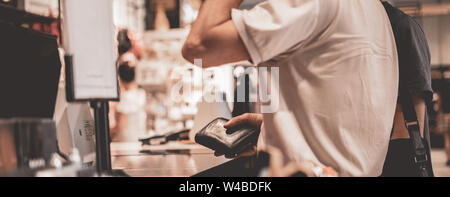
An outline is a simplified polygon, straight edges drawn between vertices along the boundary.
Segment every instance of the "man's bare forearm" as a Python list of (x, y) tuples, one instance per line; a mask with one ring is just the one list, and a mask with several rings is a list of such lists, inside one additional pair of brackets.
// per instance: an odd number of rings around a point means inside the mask
[(231, 12), (233, 8), (238, 8), (243, 0), (206, 0), (202, 6), (198, 18), (192, 26), (191, 31), (183, 47), (182, 52), (183, 57), (189, 62), (194, 63), (196, 59), (202, 59), (202, 68), (211, 67), (239, 61), (249, 60), (250, 56), (238, 32), (236, 27), (231, 19)]
[(190, 35), (188, 36), (188, 40), (195, 42), (201, 42), (202, 36), (206, 33), (213, 28), (230, 20), (231, 18), (231, 10), (239, 7), (243, 0), (206, 0), (201, 7), (199, 15), (196, 21), (193, 23)]

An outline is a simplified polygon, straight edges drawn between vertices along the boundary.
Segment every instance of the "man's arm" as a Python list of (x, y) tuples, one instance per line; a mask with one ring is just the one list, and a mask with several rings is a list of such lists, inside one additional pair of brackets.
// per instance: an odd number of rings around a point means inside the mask
[(238, 8), (243, 0), (206, 0), (201, 7), (198, 19), (193, 23), (191, 31), (183, 47), (182, 52), (184, 58), (193, 64), (194, 59), (202, 59), (203, 67), (210, 67), (222, 65), (228, 63), (240, 61), (249, 60), (250, 56), (245, 47), (231, 18), (231, 12), (233, 8)]

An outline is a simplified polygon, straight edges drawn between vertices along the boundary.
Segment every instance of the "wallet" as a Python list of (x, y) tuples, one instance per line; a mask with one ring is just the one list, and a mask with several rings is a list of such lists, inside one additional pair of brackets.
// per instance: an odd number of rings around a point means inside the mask
[(218, 118), (213, 121), (207, 125), (200, 131), (196, 134), (195, 139), (196, 143), (204, 146), (218, 152), (223, 153), (226, 155), (235, 155), (243, 152), (256, 145), (260, 134), (260, 129), (253, 127), (249, 125), (240, 125), (236, 127), (229, 129), (224, 128), (224, 125), (230, 120), (223, 118)]

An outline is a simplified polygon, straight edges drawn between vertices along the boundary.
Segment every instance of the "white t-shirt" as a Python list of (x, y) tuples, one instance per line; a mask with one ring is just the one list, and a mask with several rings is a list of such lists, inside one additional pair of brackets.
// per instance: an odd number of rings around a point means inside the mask
[(233, 10), (232, 19), (255, 64), (260, 66), (279, 67), (279, 107), (276, 113), (264, 114), (264, 124), (259, 145), (269, 145), (281, 149), (285, 158), (285, 162), (307, 160), (332, 167), (337, 170), (340, 176), (380, 176), (386, 155), (394, 117), (398, 91), (398, 60), (394, 38), (388, 16), (379, 0), (269, 0), (250, 10)]
[(126, 116), (127, 123), (124, 129), (118, 133), (117, 141), (124, 142), (138, 142), (138, 140), (142, 138), (147, 137), (147, 129), (146, 131), (147, 123), (147, 115), (145, 110), (146, 100), (146, 94), (145, 90), (141, 89), (135, 89), (131, 90), (126, 90), (121, 93), (121, 99), (117, 106), (117, 112), (121, 113)]

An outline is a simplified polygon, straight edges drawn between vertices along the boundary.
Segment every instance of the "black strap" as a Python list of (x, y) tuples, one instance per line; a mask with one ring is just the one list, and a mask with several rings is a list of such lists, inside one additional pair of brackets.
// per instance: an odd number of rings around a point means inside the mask
[(410, 137), (412, 148), (414, 155), (414, 161), (418, 169), (419, 177), (432, 177), (431, 171), (432, 172), (430, 165), (429, 167), (428, 149), (425, 145), (422, 139), (420, 129), (420, 124), (417, 117), (415, 108), (413, 103), (412, 98), (409, 93), (404, 93), (405, 97), (402, 98), (400, 102), (403, 112), (405, 120), (405, 125), (408, 130)]

